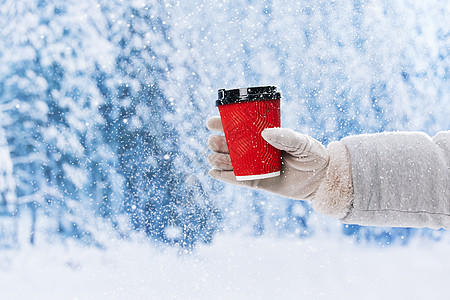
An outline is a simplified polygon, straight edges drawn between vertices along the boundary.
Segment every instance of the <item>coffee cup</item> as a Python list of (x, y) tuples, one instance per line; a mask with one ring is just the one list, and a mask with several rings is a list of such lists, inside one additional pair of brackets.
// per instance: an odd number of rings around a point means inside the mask
[(236, 179), (240, 181), (261, 179), (275, 177), (280, 175), (281, 165), (281, 151), (275, 148), (266, 142), (261, 135), (262, 131), (267, 128), (281, 127), (280, 104), (280, 94), (275, 86), (261, 86), (226, 90), (221, 88), (218, 92), (218, 99), (215, 104), (218, 107), (234, 172)]

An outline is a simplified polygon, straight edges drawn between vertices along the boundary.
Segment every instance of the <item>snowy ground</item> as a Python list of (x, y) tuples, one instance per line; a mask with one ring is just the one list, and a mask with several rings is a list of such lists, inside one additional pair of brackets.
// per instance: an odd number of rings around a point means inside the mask
[(112, 242), (107, 251), (77, 246), (60, 246), (41, 245), (34, 248), (26, 246), (16, 251), (0, 251), (0, 283), (1, 299), (441, 299), (448, 298), (448, 288), (450, 280), (450, 244), (446, 242), (417, 243), (408, 247), (394, 246), (387, 248), (354, 244), (347, 238), (333, 240), (321, 238), (303, 239), (250, 238), (242, 235), (219, 235), (213, 245), (201, 246), (195, 253), (180, 254), (173, 248), (156, 249), (146, 243)]

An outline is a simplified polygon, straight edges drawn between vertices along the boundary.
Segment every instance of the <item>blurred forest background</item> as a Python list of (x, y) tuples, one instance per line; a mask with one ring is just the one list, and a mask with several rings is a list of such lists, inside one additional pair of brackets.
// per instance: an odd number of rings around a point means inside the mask
[(130, 239), (135, 231), (144, 233), (156, 243), (173, 244), (190, 249), (199, 243), (210, 243), (218, 231), (242, 231), (254, 236), (264, 235), (308, 237), (319, 232), (339, 232), (356, 240), (386, 245), (395, 242), (406, 243), (417, 236), (438, 239), (445, 233), (441, 231), (346, 226), (312, 211), (308, 203), (224, 185), (209, 178), (206, 141), (209, 134), (205, 126), (207, 118), (218, 113), (214, 105), (218, 89), (275, 84), (282, 93), (282, 125), (313, 136), (325, 144), (349, 135), (394, 130), (420, 130), (432, 135), (441, 130), (450, 130), (450, 47), (449, 6), (447, 1), (318, 0), (314, 1), (251, 0), (187, 1), (51, 0), (29, 1), (3, 0), (0, 9), (0, 246), (16, 247), (19, 226), (28, 233), (27, 243), (52, 243), (69, 238), (91, 245), (100, 245), (98, 237), (106, 233)]

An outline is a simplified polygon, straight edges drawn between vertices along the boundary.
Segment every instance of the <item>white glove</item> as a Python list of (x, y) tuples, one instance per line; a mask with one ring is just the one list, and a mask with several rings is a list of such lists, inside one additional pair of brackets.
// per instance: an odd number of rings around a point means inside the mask
[[(229, 183), (253, 188), (257, 188), (275, 193), (289, 198), (310, 200), (316, 193), (319, 186), (326, 176), (326, 171), (329, 164), (329, 157), (327, 149), (318, 141), (308, 136), (293, 131), (289, 129), (279, 128), (269, 128), (262, 131), (262, 136), (269, 144), (278, 149), (282, 150), (282, 156), (281, 175), (273, 178), (245, 181), (237, 181), (234, 174), (224, 135), (210, 135), (208, 142), (208, 146), (214, 153), (207, 158), (214, 169), (210, 170), (209, 174), (216, 179)], [(207, 125), (210, 130), (217, 131), (223, 131), (220, 117), (213, 117), (208, 120)]]
[[(210, 135), (207, 146), (214, 152), (207, 158), (213, 168), (208, 172), (213, 178), (236, 185), (265, 190), (277, 194), (294, 199), (312, 200), (314, 209), (322, 213), (342, 219), (349, 211), (353, 197), (350, 160), (348, 151), (343, 143), (339, 142), (330, 143), (329, 150), (312, 137), (295, 132), (289, 129), (277, 128), (270, 128), (263, 131), (262, 136), (267, 142), (276, 148), (282, 150), (282, 156), (281, 175), (277, 177), (245, 181), (237, 181), (234, 174), (225, 138), (223, 135)], [(210, 130), (224, 132), (220, 117), (212, 117), (207, 121), (207, 126)]]

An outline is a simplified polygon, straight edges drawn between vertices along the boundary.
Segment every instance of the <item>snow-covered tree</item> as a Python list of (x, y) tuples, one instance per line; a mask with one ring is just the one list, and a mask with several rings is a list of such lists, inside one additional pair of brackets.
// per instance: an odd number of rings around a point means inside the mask
[(98, 6), (92, 7), (92, 3), (74, 1), (64, 2), (56, 1), (26, 2), (6, 1), (3, 7), (7, 12), (2, 29), (4, 38), (0, 41), (4, 50), (0, 59), (2, 63), (2, 87), (0, 95), (3, 106), (7, 107), (3, 123), (14, 164), (14, 174), (17, 179), (18, 196), (41, 205), (49, 216), (46, 220), (50, 222), (49, 229), (67, 236), (82, 237), (87, 233), (79, 226), (85, 223), (86, 213), (90, 207), (109, 206), (103, 211), (117, 209), (116, 204), (121, 199), (120, 182), (114, 166), (117, 160), (103, 136), (104, 120), (98, 110), (104, 99), (92, 74), (98, 69), (108, 70), (113, 64), (112, 48), (105, 37), (106, 23), (101, 24), (102, 16)]
[[(72, 236), (86, 235), (87, 225), (96, 223), (88, 215), (98, 215), (120, 228), (120, 220), (128, 217), (135, 229), (141, 230), (157, 240), (189, 246), (200, 240), (210, 241), (216, 229), (249, 227), (254, 235), (262, 233), (311, 235), (316, 227), (333, 222), (315, 215), (307, 204), (256, 191), (241, 189), (213, 181), (208, 174), (205, 119), (218, 112), (214, 105), (217, 89), (264, 85), (278, 85), (282, 96), (282, 125), (313, 136), (325, 144), (348, 135), (389, 130), (422, 130), (431, 134), (449, 127), (449, 30), (447, 25), (448, 5), (440, 0), (428, 5), (413, 2), (397, 3), (375, 0), (320, 1), (250, 0), (226, 1), (106, 1), (102, 0), (64, 1), (49, 0), (34, 2), (5, 0), (1, 5), (0, 84), (1, 124), (10, 150), (17, 194), (21, 201), (46, 208), (49, 230)], [(388, 241), (394, 236), (409, 236), (404, 230), (374, 230), (348, 226), (343, 229), (345, 234)]]
[[(107, 118), (117, 136), (121, 168), (126, 180), (127, 193), (126, 206), (135, 227), (143, 230), (156, 239), (189, 247), (199, 241), (210, 241), (217, 227), (216, 221), (218, 212), (209, 200), (202, 182), (196, 178), (196, 170), (185, 168), (189, 158), (195, 159), (196, 155), (191, 148), (187, 148), (186, 141), (192, 138), (193, 134), (186, 134), (186, 130), (194, 131), (190, 119), (179, 113), (179, 102), (185, 99), (175, 99), (173, 92), (168, 85), (172, 73), (179, 71), (172, 60), (179, 49), (172, 43), (171, 35), (170, 13), (163, 3), (142, 3), (138, 2), (125, 6), (120, 2), (104, 4), (104, 12), (108, 17), (111, 28), (111, 40), (120, 49), (116, 63), (115, 83)], [(191, 97), (190, 90), (182, 91), (184, 85), (179, 87), (177, 95), (183, 97)], [(191, 102), (188, 112), (191, 116), (196, 114), (195, 102)]]

